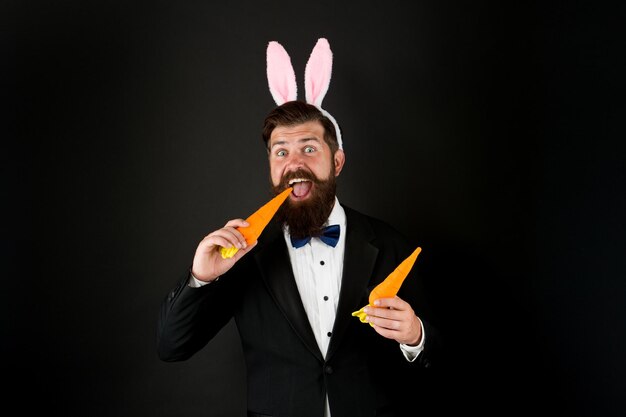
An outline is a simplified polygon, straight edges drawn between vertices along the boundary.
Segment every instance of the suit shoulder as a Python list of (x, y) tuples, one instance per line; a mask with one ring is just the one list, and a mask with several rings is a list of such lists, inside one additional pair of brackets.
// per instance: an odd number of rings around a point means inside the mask
[(410, 245), (408, 237), (387, 221), (364, 213), (344, 205), (346, 216), (349, 222), (358, 227), (367, 226), (373, 234), (374, 239), (386, 242), (392, 241), (398, 244), (408, 246)]

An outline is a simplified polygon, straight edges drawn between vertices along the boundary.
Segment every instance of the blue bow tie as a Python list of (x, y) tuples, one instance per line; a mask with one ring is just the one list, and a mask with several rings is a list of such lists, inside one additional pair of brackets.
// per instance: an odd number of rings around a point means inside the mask
[[(319, 236), (322, 241), (328, 245), (335, 247), (338, 242), (340, 234), (340, 225), (331, 225), (323, 229), (323, 234)], [(291, 241), (294, 248), (299, 248), (307, 244), (311, 239), (311, 237), (306, 237), (299, 239), (291, 237)]]

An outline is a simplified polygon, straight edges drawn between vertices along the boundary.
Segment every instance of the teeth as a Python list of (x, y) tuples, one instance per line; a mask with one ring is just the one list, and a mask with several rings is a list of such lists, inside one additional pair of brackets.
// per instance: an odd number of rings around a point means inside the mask
[(308, 181), (307, 179), (297, 178), (289, 181), (289, 184), (290, 186), (296, 183), (298, 183)]

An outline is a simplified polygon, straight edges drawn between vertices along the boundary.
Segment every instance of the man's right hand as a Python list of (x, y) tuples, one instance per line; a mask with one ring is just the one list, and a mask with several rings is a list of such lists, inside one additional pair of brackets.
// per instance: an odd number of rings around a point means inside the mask
[[(200, 242), (196, 250), (194, 257), (191, 271), (194, 277), (201, 281), (210, 282), (216, 279), (227, 271), (242, 257), (256, 246), (257, 242), (248, 245), (244, 237), (236, 228), (250, 226), (244, 219), (236, 219), (228, 221), (224, 227), (209, 234)], [(233, 246), (239, 249), (232, 258), (223, 259), (219, 251), (221, 247), (228, 248)]]

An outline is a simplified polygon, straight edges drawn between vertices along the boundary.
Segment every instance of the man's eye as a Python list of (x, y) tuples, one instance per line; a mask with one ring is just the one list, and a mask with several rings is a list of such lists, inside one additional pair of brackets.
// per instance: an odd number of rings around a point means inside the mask
[(284, 150), (279, 150), (276, 154), (276, 155), (281, 157), (286, 155), (286, 151)]
[(304, 152), (306, 153), (310, 153), (315, 152), (315, 148), (311, 146), (307, 146), (306, 148), (305, 146)]

